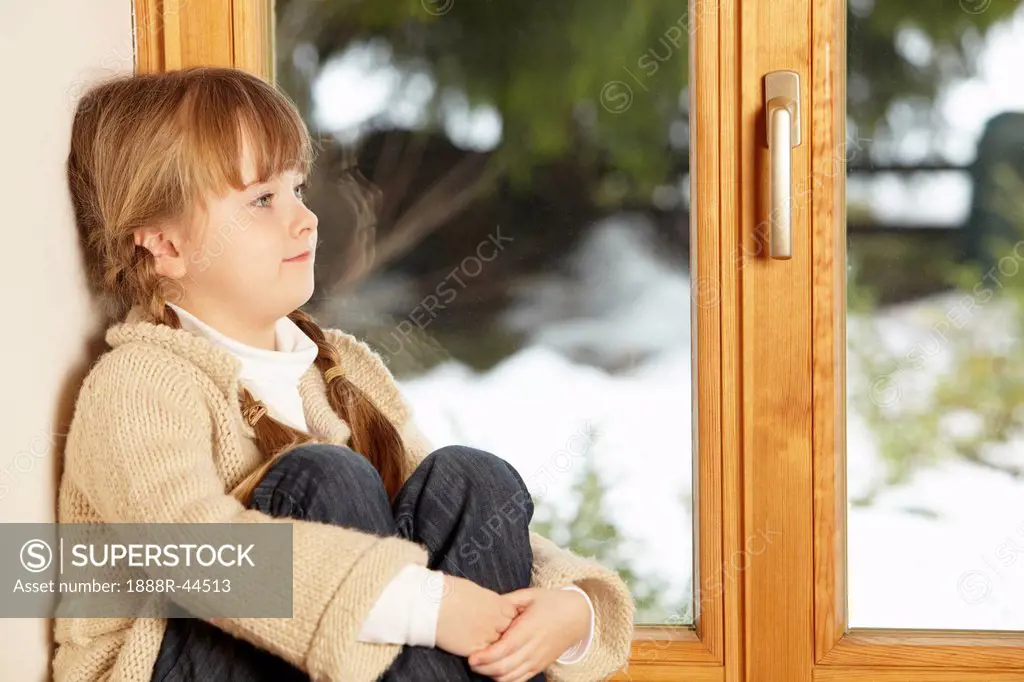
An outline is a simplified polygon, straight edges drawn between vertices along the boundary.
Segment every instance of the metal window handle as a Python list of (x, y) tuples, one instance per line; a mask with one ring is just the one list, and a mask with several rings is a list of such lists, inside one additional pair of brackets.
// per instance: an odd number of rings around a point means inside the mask
[(769, 250), (772, 259), (789, 259), (792, 255), (792, 196), (792, 148), (800, 146), (800, 97), (799, 74), (793, 71), (776, 71), (765, 75), (765, 102), (767, 141), (770, 156), (769, 179), (770, 210), (769, 221)]

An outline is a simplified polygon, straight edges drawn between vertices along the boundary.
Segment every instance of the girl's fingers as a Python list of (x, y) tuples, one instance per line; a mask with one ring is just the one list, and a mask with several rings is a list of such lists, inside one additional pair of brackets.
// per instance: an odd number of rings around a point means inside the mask
[(531, 650), (519, 643), (513, 643), (508, 654), (499, 657), (491, 662), (473, 667), (475, 672), (492, 677), (503, 682), (513, 679), (509, 675), (527, 663)]
[(488, 665), (502, 658), (510, 653), (511, 649), (507, 640), (508, 635), (507, 633), (495, 642), (478, 651), (471, 654), (468, 660), (472, 668), (476, 670), (482, 666)]
[(523, 663), (523, 655), (519, 650), (509, 655), (498, 659), (490, 663), (473, 667), (474, 672), (494, 678), (503, 682), (507, 682), (508, 676), (511, 672), (518, 669)]
[(530, 652), (524, 649), (516, 652), (512, 655), (504, 659), (498, 661), (492, 664), (492, 670), (481, 669), (480, 673), (493, 677), (496, 682), (514, 682), (520, 678), (523, 672), (529, 668), (530, 664)]
[(469, 658), (469, 662), (474, 668), (488, 665), (504, 658), (520, 649), (526, 640), (526, 629), (519, 623), (514, 622), (502, 635), (500, 639), (482, 650), (474, 653)]
[(496, 682), (527, 682), (535, 673), (532, 668), (532, 663), (527, 661), (510, 674), (496, 679)]

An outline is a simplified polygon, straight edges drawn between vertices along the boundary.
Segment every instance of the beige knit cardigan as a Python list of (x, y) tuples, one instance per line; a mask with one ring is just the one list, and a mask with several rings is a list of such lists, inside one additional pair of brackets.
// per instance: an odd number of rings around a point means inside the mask
[[(358, 629), (384, 587), (406, 563), (427, 564), (426, 547), (399, 537), (383, 538), (358, 530), (304, 521), (277, 518), (245, 508), (229, 493), (261, 460), (251, 429), (239, 413), (238, 360), (210, 341), (189, 332), (145, 321), (139, 308), (105, 334), (110, 348), (91, 369), (78, 396), (66, 446), (57, 517), (61, 523), (293, 523), (293, 616), (289, 618), (211, 618), (219, 628), (270, 651), (309, 673), (314, 681), (372, 682), (381, 676), (401, 651), (401, 645), (359, 642)], [(634, 602), (619, 575), (591, 559), (580, 557), (531, 532), (534, 561), (531, 586), (553, 588), (575, 583), (593, 599), (596, 618), (593, 646), (582, 662), (552, 665), (546, 672), (552, 682), (597, 682), (627, 664), (634, 627)], [(159, 618), (55, 618), (56, 652), (53, 665), (54, 682), (149, 682), (167, 621)], [(409, 452), (403, 475), (407, 477), (430, 448), (416, 426), (390, 372), (376, 353), (349, 334), (329, 329), (326, 336), (335, 345), (348, 376), (400, 430)], [(311, 436), (340, 446), (349, 443), (350, 429), (329, 407), (322, 374), (313, 366), (300, 380), (300, 390)]]

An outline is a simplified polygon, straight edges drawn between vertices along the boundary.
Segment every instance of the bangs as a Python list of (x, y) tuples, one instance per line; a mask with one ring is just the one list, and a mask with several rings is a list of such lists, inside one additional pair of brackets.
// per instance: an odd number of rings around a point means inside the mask
[(250, 146), (258, 181), (265, 181), (282, 172), (294, 171), (308, 176), (313, 160), (313, 152), (307, 128), (292, 103), (271, 85), (251, 75), (238, 71), (209, 74), (198, 80), (180, 111), (182, 136), (179, 174), (185, 195), (193, 202), (202, 203), (206, 194), (223, 195), (231, 188), (242, 190), (246, 183), (242, 176), (243, 142)]

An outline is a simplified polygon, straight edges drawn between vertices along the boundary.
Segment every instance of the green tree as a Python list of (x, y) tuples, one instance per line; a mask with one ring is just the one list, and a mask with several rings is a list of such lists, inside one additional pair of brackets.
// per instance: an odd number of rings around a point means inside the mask
[[(409, 71), (429, 74), (437, 85), (429, 104), (435, 129), (446, 98), (463, 95), (469, 103), (493, 106), (502, 118), (503, 142), (496, 156), (515, 177), (526, 178), (531, 169), (566, 156), (608, 174), (597, 190), (617, 196), (649, 198), (650, 188), (665, 180), (674, 156), (685, 161), (686, 145), (672, 145), (672, 125), (685, 123), (686, 107), (679, 104), (688, 80), (688, 41), (697, 27), (715, 27), (721, 7), (736, 11), (739, 0), (695, 0), (692, 11), (684, 4), (651, 0), (565, 0), (555, 3), (540, 0), (523, 0), (513, 3), (454, 0), (379, 0), (370, 3), (345, 0), (277, 0), (277, 78), (308, 113), (312, 83), (325, 63), (355, 43), (377, 43), (390, 51), (392, 63)], [(851, 48), (847, 58), (850, 122), (859, 138), (883, 138), (895, 123), (888, 115), (894, 103), (908, 104), (919, 116), (930, 117), (937, 94), (950, 80), (973, 74), (984, 34), (1020, 6), (1019, 0), (849, 0), (847, 22)], [(626, 108), (622, 93), (633, 91)]]
[[(376, 251), (368, 257), (348, 245), (349, 231), (330, 236), (332, 254), (352, 254), (321, 259), (321, 272), (349, 288), (384, 267), (411, 268), (409, 260), (398, 262), (485, 196), (514, 187), (528, 198), (544, 198), (547, 213), (522, 217), (545, 241), (537, 241), (547, 253), (563, 245), (550, 236), (569, 232), (553, 219), (559, 210), (590, 221), (623, 207), (655, 211), (655, 188), (682, 186), (689, 165), (688, 46), (694, 30), (716, 26), (721, 8), (742, 12), (740, 0), (694, 0), (693, 5), (651, 0), (584, 0), (503, 2), (458, 0), (276, 0), (277, 79), (311, 121), (312, 86), (328, 62), (357, 45), (374, 45), (387, 63), (421, 86), (423, 74), (435, 85), (428, 97), (424, 127), (383, 150), (374, 165), (384, 178), (397, 180), (386, 192), (390, 205), (371, 240)], [(849, 0), (847, 20), (850, 50), (847, 56), (850, 138), (872, 145), (857, 161), (891, 153), (886, 146), (911, 127), (934, 124), (936, 96), (952, 81), (972, 76), (986, 32), (1018, 8), (1021, 0)], [(438, 151), (427, 140), (445, 137), (442, 114), (453, 98), (497, 111), (502, 125), (500, 145), (478, 158), (465, 151), (463, 162), (437, 166)], [(311, 194), (326, 226), (346, 223), (352, 216), (337, 208), (336, 170), (331, 170), (325, 197), (313, 182)], [(556, 202), (542, 189), (553, 185), (561, 197), (587, 197), (588, 204)], [(433, 182), (428, 190), (403, 185), (418, 171)], [(329, 149), (334, 144), (328, 135), (319, 135)]]

